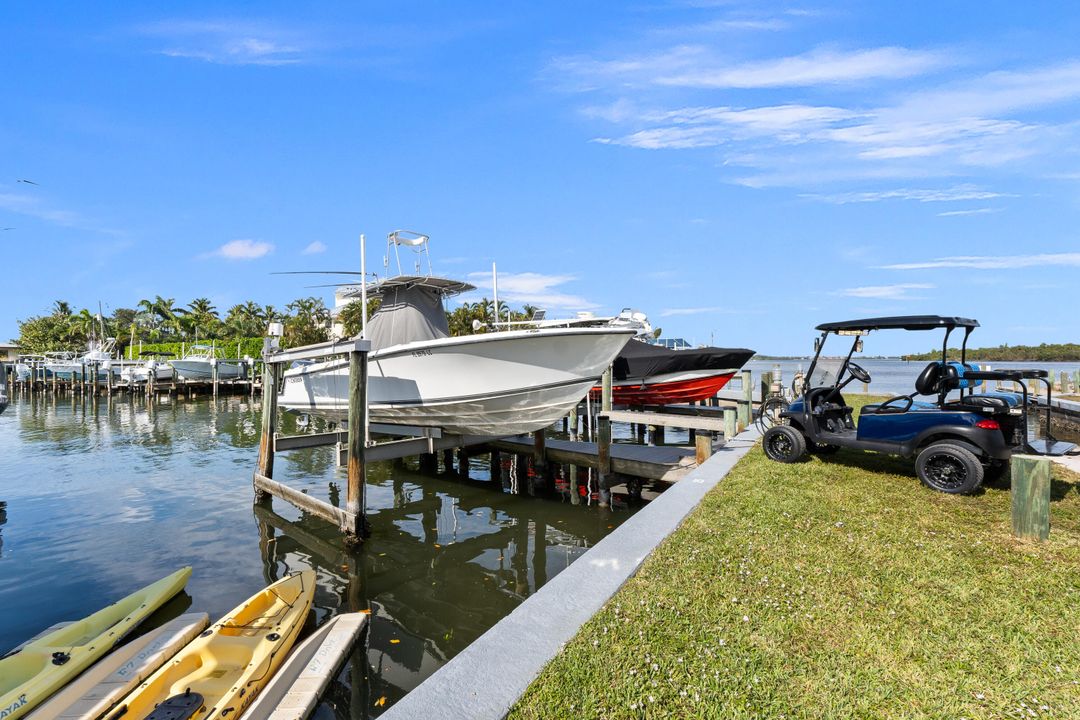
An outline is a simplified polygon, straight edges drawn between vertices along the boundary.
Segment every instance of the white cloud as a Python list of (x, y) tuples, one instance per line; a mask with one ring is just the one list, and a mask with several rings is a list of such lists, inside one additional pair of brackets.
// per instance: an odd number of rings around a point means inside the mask
[(909, 294), (910, 290), (933, 289), (935, 285), (922, 283), (902, 283), (890, 285), (857, 287), (840, 290), (833, 294), (842, 296), (868, 299), (891, 300), (903, 300), (920, 299)]
[(578, 89), (587, 89), (612, 83), (624, 86), (658, 86), (706, 89), (741, 89), (837, 85), (876, 79), (901, 79), (926, 73), (946, 65), (950, 60), (944, 53), (895, 47), (882, 47), (849, 51), (820, 47), (804, 54), (764, 60), (732, 62), (717, 57), (708, 46), (681, 45), (655, 53), (611, 60), (599, 60), (586, 56), (559, 57), (551, 66), (556, 73), (576, 79)]
[[(752, 187), (787, 186), (819, 186), (825, 183), (874, 179), (977, 177), (988, 168), (1002, 168), (1039, 177), (1075, 171), (1062, 149), (1080, 144), (1080, 124), (1069, 115), (1048, 110), (1080, 99), (1080, 60), (1069, 59), (1047, 66), (973, 72), (969, 68), (980, 59), (959, 57), (949, 51), (886, 47), (845, 50), (824, 47), (784, 57), (749, 60), (721, 56), (705, 45), (686, 44), (647, 52), (636, 51), (602, 61), (588, 56), (561, 58), (550, 67), (575, 89), (604, 100), (590, 103), (585, 115), (613, 125), (593, 141), (644, 149), (694, 150), (720, 148), (722, 171), (734, 182)], [(814, 103), (755, 104), (755, 94), (737, 92), (783, 87), (810, 87)], [(909, 79), (938, 70), (949, 70), (955, 78), (932, 85)], [(697, 104), (680, 107), (678, 101), (692, 98)], [(738, 167), (753, 169), (733, 176), (730, 169)], [(709, 93), (724, 103), (708, 105)], [(731, 104), (733, 97), (746, 103), (742, 108)], [(859, 83), (857, 95), (847, 86)], [(884, 84), (896, 80), (896, 91)]]
[(955, 256), (939, 258), (930, 261), (895, 264), (880, 266), (880, 269), (901, 270), (915, 270), (945, 268), (961, 268), (986, 270), (1011, 269), (1034, 267), (1080, 267), (1080, 253), (1050, 253), (1039, 254), (1004, 256)]
[(218, 64), (270, 66), (296, 64), (305, 60), (305, 49), (295, 31), (257, 22), (218, 20), (170, 20), (140, 26), (137, 30), (138, 34), (163, 39), (167, 46), (160, 49), (160, 53), (171, 57), (195, 59)]
[(304, 248), (302, 254), (306, 255), (323, 253), (327, 250), (327, 246), (320, 241), (313, 241)]
[(819, 48), (802, 55), (724, 66), (688, 68), (680, 73), (661, 73), (652, 81), (660, 85), (706, 88), (759, 88), (811, 86), (856, 82), (870, 79), (905, 78), (929, 72), (945, 64), (946, 57), (939, 53), (917, 51), (896, 47), (884, 47), (855, 51), (841, 51)]
[(660, 313), (660, 317), (686, 316), (710, 313), (730, 313), (731, 309), (715, 306), (710, 306), (706, 307), (674, 308), (663, 309)]
[(215, 250), (202, 256), (203, 257), (217, 256), (232, 260), (250, 260), (262, 257), (273, 251), (274, 245), (270, 243), (248, 239), (238, 239), (227, 242)]
[[(500, 273), (498, 277), (498, 289), (500, 301), (521, 304), (528, 304), (548, 309), (584, 310), (597, 308), (598, 305), (580, 296), (558, 291), (558, 287), (576, 279), (573, 275), (548, 275), (539, 273), (528, 272), (524, 273)], [(491, 290), (493, 286), (491, 274), (486, 272), (475, 272), (468, 275), (468, 281), (480, 288)]]
[(115, 235), (121, 234), (114, 230), (102, 226), (78, 212), (51, 207), (47, 202), (33, 195), (18, 193), (0, 193), (0, 209), (10, 212), (38, 219), (56, 226)]
[(942, 189), (928, 189), (904, 188), (882, 191), (851, 192), (826, 195), (820, 194), (801, 194), (800, 197), (834, 204), (868, 203), (894, 200), (915, 201), (924, 203), (931, 202), (950, 202), (993, 199), (1012, 196), (1002, 193), (986, 190), (970, 185), (960, 185)]
[(951, 217), (975, 215), (993, 214), (1001, 211), (1001, 208), (992, 208), (988, 207), (984, 208), (950, 211), (938, 213), (936, 214), (940, 217)]

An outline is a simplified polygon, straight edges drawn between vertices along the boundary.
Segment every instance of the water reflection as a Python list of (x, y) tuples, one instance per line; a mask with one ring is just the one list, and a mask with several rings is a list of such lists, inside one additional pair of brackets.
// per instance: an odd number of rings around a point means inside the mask
[[(148, 402), (143, 397), (119, 397), (110, 402), (41, 395), (18, 399), (0, 418), (0, 503), (3, 546), (0, 551), (0, 652), (54, 622), (82, 617), (187, 563), (195, 568), (181, 605), (217, 618), (284, 573), (309, 567), (317, 570), (316, 620), (347, 610), (371, 609), (370, 627), (318, 712), (317, 718), (377, 716), (498, 621), (630, 514), (568, 503), (556, 492), (540, 497), (504, 493), (501, 480), (488, 481), (486, 456), (472, 459), (470, 474), (477, 480), (422, 475), (402, 464), (379, 463), (369, 468), (366, 492), (372, 536), (359, 551), (346, 552), (337, 529), (278, 500), (272, 509), (252, 505), (251, 477), (258, 441), (260, 406), (246, 397)], [(279, 454), (274, 475), (291, 486), (337, 505), (344, 503), (345, 471), (337, 468), (332, 447)], [(294, 433), (298, 417), (282, 415), (282, 432)], [(309, 419), (309, 431), (331, 429), (316, 419)]]
[[(370, 609), (371, 615), (362, 653), (355, 654), (337, 680), (345, 687), (354, 688), (373, 702), (362, 702), (359, 717), (376, 716), (464, 648), (579, 555), (593, 542), (572, 529), (580, 524), (567, 517), (567, 505), (494, 494), (491, 488), (417, 476), (400, 467), (375, 485), (391, 492), (392, 504), (368, 515), (373, 533), (361, 551), (352, 554), (344, 548), (337, 530), (319, 519), (302, 514), (294, 521), (260, 505), (253, 506), (266, 582), (272, 582), (289, 572), (307, 568), (316, 569), (320, 584), (315, 603), (320, 619), (344, 610)], [(608, 529), (589, 517), (584, 524), (592, 525), (597, 536)], [(510, 501), (493, 508), (492, 496)], [(375, 705), (377, 699), (386, 697), (385, 705)]]

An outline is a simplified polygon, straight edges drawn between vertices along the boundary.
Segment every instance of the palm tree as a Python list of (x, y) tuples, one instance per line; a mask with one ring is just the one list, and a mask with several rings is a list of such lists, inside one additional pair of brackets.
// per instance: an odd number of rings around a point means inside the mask
[(217, 311), (210, 300), (206, 298), (197, 298), (188, 304), (188, 324), (197, 332), (201, 330), (204, 337), (214, 337), (220, 321)]
[(98, 318), (88, 310), (84, 308), (79, 313), (72, 316), (69, 324), (70, 332), (69, 336), (72, 342), (85, 343), (91, 336), (95, 334), (95, 326)]
[(72, 308), (68, 302), (62, 300), (54, 301), (52, 315), (60, 317), (68, 317), (72, 315)]
[(175, 300), (172, 298), (164, 298), (158, 294), (153, 302), (154, 311), (159, 318), (161, 318), (162, 323), (177, 335), (182, 334), (184, 329), (180, 317), (187, 314), (187, 310), (175, 307)]

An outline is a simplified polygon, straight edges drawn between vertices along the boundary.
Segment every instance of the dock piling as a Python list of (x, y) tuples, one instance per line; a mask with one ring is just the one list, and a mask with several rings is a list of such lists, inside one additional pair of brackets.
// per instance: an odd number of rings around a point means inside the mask
[(600, 507), (608, 507), (610, 503), (611, 457), (611, 422), (606, 413), (610, 412), (612, 407), (612, 370), (610, 365), (602, 377), (601, 413), (597, 420), (598, 438), (598, 469), (599, 503)]
[(358, 544), (367, 533), (365, 513), (365, 507), (367, 424), (367, 351), (352, 350), (349, 355), (350, 367), (348, 441), (348, 483), (346, 497), (346, 521), (341, 528), (345, 534), (346, 546)]
[(752, 380), (752, 374), (750, 370), (744, 369), (740, 374), (742, 385), (743, 396), (742, 401), (737, 404), (738, 409), (737, 428), (740, 432), (749, 426), (752, 418), (753, 391)]
[(1049, 512), (1050, 508), (1051, 472), (1049, 459), (1043, 456), (1037, 456), (1014, 454), (1011, 459), (1011, 511), (1013, 535), (1017, 537), (1044, 541), (1049, 537), (1050, 525)]

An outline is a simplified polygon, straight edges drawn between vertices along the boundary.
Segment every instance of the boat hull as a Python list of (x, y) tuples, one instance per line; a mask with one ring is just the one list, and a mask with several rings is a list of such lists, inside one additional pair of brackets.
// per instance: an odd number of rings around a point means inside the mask
[[(503, 436), (538, 430), (557, 421), (581, 400), (633, 334), (630, 330), (603, 328), (578, 328), (574, 329), (518, 331), (432, 340), (398, 346), (373, 353), (369, 358), (368, 401), (370, 422), (438, 427), (453, 434)], [(283, 408), (341, 419), (348, 415), (349, 362), (339, 360), (287, 370), (279, 403)]]
[[(149, 370), (146, 366), (125, 367), (121, 374), (121, 379), (133, 384), (139, 384), (148, 382)], [(154, 367), (155, 375), (155, 382), (171, 380), (174, 374), (173, 368), (166, 364), (161, 364)]]
[[(202, 380), (213, 380), (213, 369), (209, 360), (174, 360), (169, 362), (178, 377), (183, 379)], [(239, 363), (219, 360), (217, 364), (218, 378), (220, 380), (240, 378), (241, 374)]]
[[(612, 384), (612, 404), (617, 405), (637, 406), (642, 405), (662, 405), (698, 402), (715, 396), (731, 379), (738, 370), (717, 371), (713, 370), (683, 373), (674, 373), (641, 378), (628, 379)], [(597, 386), (590, 391), (592, 399), (597, 402), (601, 397), (601, 388)]]

